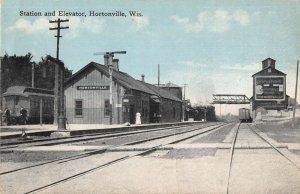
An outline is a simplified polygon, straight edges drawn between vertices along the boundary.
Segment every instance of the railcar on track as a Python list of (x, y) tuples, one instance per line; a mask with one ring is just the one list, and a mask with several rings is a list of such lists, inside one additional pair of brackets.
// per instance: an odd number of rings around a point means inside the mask
[(245, 108), (241, 108), (240, 110), (239, 108), (239, 120), (242, 122), (252, 122), (252, 119), (250, 114), (250, 110)]
[(38, 88), (33, 88), (22, 86), (14, 86), (8, 88), (6, 92), (3, 94), (4, 100), (4, 110), (3, 119), (7, 125), (23, 124), (46, 123), (53, 123), (53, 119), (54, 113), (53, 109), (54, 103), (54, 92), (51, 90), (42, 89)]

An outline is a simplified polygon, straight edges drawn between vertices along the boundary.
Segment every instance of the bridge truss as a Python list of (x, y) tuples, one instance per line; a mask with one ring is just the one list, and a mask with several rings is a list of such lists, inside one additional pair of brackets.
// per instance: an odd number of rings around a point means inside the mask
[(241, 95), (225, 94), (213, 94), (213, 100), (212, 104), (250, 104), (250, 99), (245, 95)]

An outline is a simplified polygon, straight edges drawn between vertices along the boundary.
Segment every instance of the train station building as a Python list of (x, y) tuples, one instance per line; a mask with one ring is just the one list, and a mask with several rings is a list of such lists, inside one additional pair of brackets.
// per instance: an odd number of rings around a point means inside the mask
[(141, 80), (135, 79), (126, 73), (119, 70), (119, 63), (118, 59), (113, 59), (112, 86), (112, 109), (110, 107), (110, 84), (109, 68), (107, 64), (102, 65), (94, 62), (88, 64), (72, 76), (65, 84), (65, 96), (66, 100), (65, 104), (66, 110), (66, 116), (69, 123), (88, 124), (110, 124), (110, 109), (112, 112), (112, 124), (120, 124), (128, 122), (135, 125), (137, 117), (139, 117), (142, 124), (146, 123), (165, 122), (180, 122), (182, 119), (182, 100), (179, 95), (177, 95), (167, 90), (145, 82), (143, 75)]
[(286, 74), (280, 71), (275, 68), (275, 62), (277, 61), (271, 58), (268, 58), (262, 61), (262, 70), (252, 75), (253, 79), (253, 96), (251, 99), (252, 112), (253, 116), (256, 116), (258, 112), (263, 112), (269, 110), (275, 110), (279, 111), (282, 110), (287, 109), (289, 96), (286, 93)]

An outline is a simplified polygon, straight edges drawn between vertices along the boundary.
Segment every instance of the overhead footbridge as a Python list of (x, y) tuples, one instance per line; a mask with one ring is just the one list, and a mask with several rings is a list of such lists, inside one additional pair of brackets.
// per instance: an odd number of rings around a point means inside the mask
[(246, 95), (234, 94), (213, 94), (213, 100), (212, 104), (250, 104), (250, 100)]

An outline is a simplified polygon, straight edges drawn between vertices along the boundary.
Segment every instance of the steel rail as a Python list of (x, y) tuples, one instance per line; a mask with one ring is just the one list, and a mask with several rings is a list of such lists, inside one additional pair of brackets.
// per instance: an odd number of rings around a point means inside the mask
[[(249, 127), (252, 132), (253, 132), (265, 142), (268, 144), (274, 149), (282, 156), (286, 159), (298, 169), (300, 169), (299, 165), (298, 167), (297, 164), (293, 162), (294, 161), (290, 159), (286, 154), (281, 151), (272, 143), (268, 140), (258, 133), (248, 124)], [(259, 132), (264, 133), (261, 130), (254, 126)]]
[(228, 194), (229, 192), (229, 188), (231, 173), (233, 158), (234, 150), (235, 146), (238, 133), (241, 123), (242, 122), (238, 123), (238, 126), (235, 132), (235, 134), (231, 145), (230, 154), (230, 159), (227, 177), (227, 181), (226, 192)]
[[(167, 143), (154, 146), (148, 149), (132, 155), (123, 156), (123, 157), (113, 160), (90, 169), (71, 176), (43, 186), (32, 190), (25, 193), (26, 194), (30, 194), (38, 192), (63, 183), (77, 178), (83, 176), (87, 174), (95, 171), (112, 165), (118, 163), (132, 158), (138, 156), (145, 155), (156, 150), (160, 147), (179, 142), (178, 140), (175, 140)], [(222, 128), (225, 124), (223, 125), (218, 125), (220, 126), (213, 128), (215, 129)], [(195, 135), (191, 135), (190, 138), (193, 138), (194, 136)], [(208, 132), (212, 130), (210, 130), (205, 131)], [(186, 139), (186, 137), (183, 138)], [(202, 129), (204, 128), (199, 128)]]
[[(266, 143), (270, 145), (273, 149), (286, 159), (293, 165), (298, 169), (300, 169), (294, 161), (289, 158), (286, 154), (279, 150), (275, 145), (258, 133), (253, 129), (251, 125), (247, 124), (248, 128), (261, 139)], [(241, 123), (239, 123), (239, 125), (236, 131), (233, 142), (232, 143), (230, 154), (230, 159), (227, 183), (226, 193), (228, 194), (229, 192), (230, 177), (231, 173), (233, 157), (234, 153), (235, 145), (238, 133), (238, 131), (240, 127)], [(260, 132), (263, 133), (257, 127), (253, 126), (254, 127)]]
[[(82, 158), (91, 156), (96, 154), (100, 154), (105, 152), (109, 149), (128, 145), (132, 145), (158, 139), (172, 136), (190, 132), (197, 130), (202, 129), (206, 127), (212, 126), (214, 125), (207, 125), (209, 126), (203, 125), (201, 125), (201, 128), (193, 129), (185, 132), (181, 132), (173, 134), (166, 135), (158, 137), (143, 139), (145, 140), (140, 140), (122, 144), (111, 146), (105, 148), (99, 149), (84, 153), (78, 154), (73, 155), (60, 158), (49, 161), (20, 168), (0, 173), (0, 176), (3, 175), (19, 171), (27, 169), (36, 167), (61, 161), (60, 163), (62, 163)], [(184, 128), (186, 127), (181, 127)]]
[[(143, 143), (159, 139), (161, 139), (169, 137), (183, 134), (199, 130), (200, 129), (202, 129), (206, 127), (210, 127), (214, 125), (209, 125), (207, 126), (203, 126), (199, 128), (189, 130), (189, 131), (180, 132), (172, 134), (164, 135), (156, 137), (144, 139), (145, 140), (139, 140), (123, 144), (112, 146), (109, 147), (103, 152), (107, 151), (111, 150), (111, 149), (123, 146), (130, 145), (134, 145)], [(86, 155), (81, 156), (74, 158), (73, 158), (59, 162), (59, 163), (63, 163), (78, 159), (91, 156), (92, 155), (99, 154), (103, 150), (100, 150), (100, 152), (93, 153)], [(197, 136), (201, 134), (206, 133), (210, 131), (215, 130), (215, 129), (223, 126), (227, 124), (222, 124), (224, 125), (220, 125), (206, 131), (201, 132), (196, 134), (192, 136), (193, 137)], [(185, 140), (191, 137), (189, 137), (188, 138), (180, 140), (177, 142), (175, 142), (173, 143), (177, 143)]]
[[(148, 130), (146, 129), (139, 129), (131, 131), (124, 131), (106, 132), (102, 133), (100, 132), (89, 134), (80, 135), (76, 135), (68, 137), (48, 138), (43, 139), (31, 140), (21, 141), (4, 143), (0, 143), (0, 146), (5, 146), (18, 145), (35, 143), (60, 140), (65, 140), (79, 138), (83, 137), (88, 139), (89, 136), (93, 136), (91, 139), (101, 136), (105, 136), (112, 137), (115, 135), (127, 134), (136, 133), (136, 134), (141, 133), (145, 133), (155, 131), (163, 130), (168, 129), (172, 129), (176, 128), (192, 126), (200, 124), (204, 124), (202, 123), (193, 123), (191, 124), (181, 125), (177, 125), (165, 127), (161, 127)], [(69, 141), (64, 141), (67, 143), (69, 143)], [(6, 149), (2, 147), (3, 148), (0, 147), (0, 149)]]

